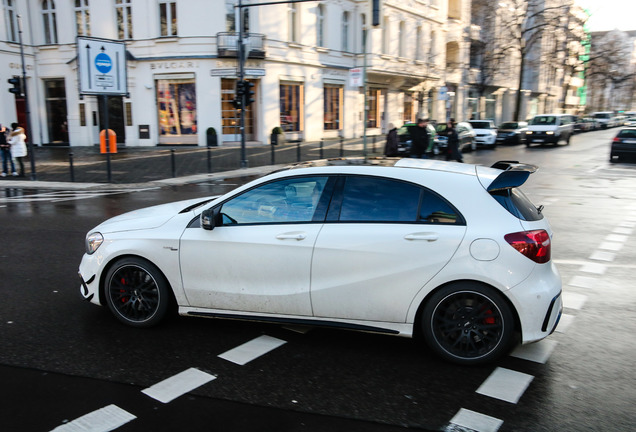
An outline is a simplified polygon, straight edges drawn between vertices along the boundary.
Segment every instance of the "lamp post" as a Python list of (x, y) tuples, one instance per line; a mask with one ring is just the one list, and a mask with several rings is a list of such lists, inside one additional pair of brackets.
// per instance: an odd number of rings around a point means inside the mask
[[(22, 88), (24, 96), (25, 104), (26, 129), (31, 135), (30, 116), (30, 111), (28, 97), (25, 62), (24, 57), (24, 52), (22, 36), (22, 22), (21, 15), (17, 15), (19, 40), (22, 72), (22, 80), (23, 84)], [(33, 150), (33, 141), (31, 137), (28, 137), (28, 143), (31, 171), (31, 180), (37, 180), (35, 162), (35, 158)]]

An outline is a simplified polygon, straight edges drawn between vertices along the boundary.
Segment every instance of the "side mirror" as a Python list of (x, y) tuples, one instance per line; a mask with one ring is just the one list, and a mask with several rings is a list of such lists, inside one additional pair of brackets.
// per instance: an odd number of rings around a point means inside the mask
[(207, 209), (202, 212), (200, 217), (201, 227), (206, 230), (213, 230), (217, 223), (218, 217), (220, 213), (220, 207), (216, 207)]

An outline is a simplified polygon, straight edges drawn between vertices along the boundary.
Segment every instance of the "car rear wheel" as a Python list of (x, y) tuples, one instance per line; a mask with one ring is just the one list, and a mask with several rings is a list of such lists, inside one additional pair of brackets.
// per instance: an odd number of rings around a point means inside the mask
[(105, 280), (104, 291), (107, 305), (115, 317), (125, 324), (136, 327), (151, 327), (160, 322), (167, 314), (172, 297), (168, 283), (163, 275), (154, 265), (144, 259), (133, 257), (127, 257), (116, 261), (107, 272)]
[(514, 334), (514, 320), (510, 308), (501, 295), (493, 288), (475, 283), (459, 283), (446, 286), (434, 294), (424, 307), (422, 318), (422, 328), (426, 342), (435, 352), (444, 358), (455, 363), (467, 365), (478, 364), (494, 360), (510, 349)]

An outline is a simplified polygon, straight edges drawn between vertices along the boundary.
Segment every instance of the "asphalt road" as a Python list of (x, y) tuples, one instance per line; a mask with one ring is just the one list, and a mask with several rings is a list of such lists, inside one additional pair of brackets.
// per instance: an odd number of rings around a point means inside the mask
[[(151, 330), (132, 329), (119, 324), (104, 310), (80, 299), (77, 274), (85, 233), (100, 221), (129, 210), (175, 200), (224, 193), (245, 179), (223, 179), (181, 186), (90, 191), (5, 189), (0, 197), (0, 293), (0, 381), (2, 385), (0, 431), (76, 430), (77, 418), (99, 423), (120, 419), (122, 431), (174, 430), (265, 431), (392, 431), (403, 430), (470, 431), (627, 431), (635, 429), (636, 381), (633, 367), (636, 299), (632, 286), (636, 259), (636, 164), (628, 163), (609, 164), (608, 143), (616, 129), (575, 136), (569, 146), (501, 147), (465, 155), (465, 161), (491, 165), (494, 161), (515, 159), (541, 166), (523, 188), (537, 206), (541, 203), (555, 230), (553, 257), (561, 271), (564, 287), (564, 316), (558, 331), (544, 341), (519, 350), (493, 364), (467, 368), (444, 363), (414, 341), (386, 336), (322, 329), (288, 328), (263, 324), (176, 317)], [(166, 404), (141, 392), (193, 368), (210, 380)], [(285, 343), (241, 366), (219, 356), (245, 343), (265, 337)]]

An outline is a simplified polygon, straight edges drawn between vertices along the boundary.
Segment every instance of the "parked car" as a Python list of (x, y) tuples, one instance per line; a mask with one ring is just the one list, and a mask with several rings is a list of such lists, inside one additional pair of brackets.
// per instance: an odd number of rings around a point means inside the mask
[[(456, 128), (459, 140), (459, 147), (462, 152), (466, 152), (476, 150), (477, 148), (475, 139), (476, 135), (470, 123), (466, 122), (457, 122)], [(436, 127), (437, 136), (436, 139), (436, 145), (440, 150), (441, 152), (445, 152), (447, 148), (447, 142), (446, 131), (447, 127), (446, 123), (439, 123)]]
[(527, 122), (523, 122), (509, 121), (510, 122), (505, 122), (500, 125), (497, 131), (497, 135), (496, 139), (498, 144), (518, 144), (525, 143), (526, 139), (527, 126)]
[(630, 117), (628, 118), (627, 118), (624, 124), (624, 126), (629, 127), (636, 127), (636, 117)]
[(561, 278), (551, 258), (552, 230), (540, 207), (536, 207), (519, 189), (537, 167), (506, 161), (487, 167), (428, 159), (384, 159), (371, 165), (359, 158), (299, 164), (254, 180), (222, 196), (200, 198), (141, 209), (111, 218), (91, 230), (85, 238), (86, 249), (79, 267), (81, 295), (92, 303), (106, 306), (118, 321), (133, 327), (153, 327), (173, 312), (186, 316), (236, 319), (333, 327), (410, 337), (421, 333), (431, 349), (445, 359), (462, 364), (475, 364), (493, 360), (506, 353), (515, 342), (529, 343), (543, 339), (555, 329), (562, 311)]
[(610, 128), (618, 126), (617, 120), (612, 111), (608, 111), (606, 112), (597, 112), (593, 113), (592, 117), (600, 124), (602, 129)]
[[(398, 129), (398, 137), (399, 141), (398, 148), (398, 155), (402, 157), (406, 157), (410, 156), (410, 154), (412, 143), (412, 129), (418, 126), (416, 123), (405, 123), (402, 127)], [(434, 126), (429, 122), (427, 129), (429, 134), (436, 134)], [(433, 154), (439, 154), (439, 150), (436, 145), (433, 150)]]
[(562, 114), (541, 114), (533, 117), (529, 124), (526, 134), (526, 146), (528, 147), (534, 143), (551, 143), (556, 145), (562, 140), (565, 144), (569, 144), (571, 136), (574, 132), (573, 128), (574, 120), (572, 115)]
[(610, 162), (615, 162), (615, 158), (619, 160), (625, 157), (636, 156), (636, 128), (634, 127), (625, 128), (621, 129), (611, 143), (610, 158)]
[(586, 132), (592, 130), (592, 123), (587, 120), (588, 119), (582, 118), (577, 118), (576, 121), (573, 126), (574, 128), (574, 133), (579, 133)]
[(477, 146), (482, 146), (491, 148), (495, 148), (497, 144), (497, 129), (494, 121), (490, 120), (469, 120), (468, 122), (472, 127), (476, 135), (475, 140)]

